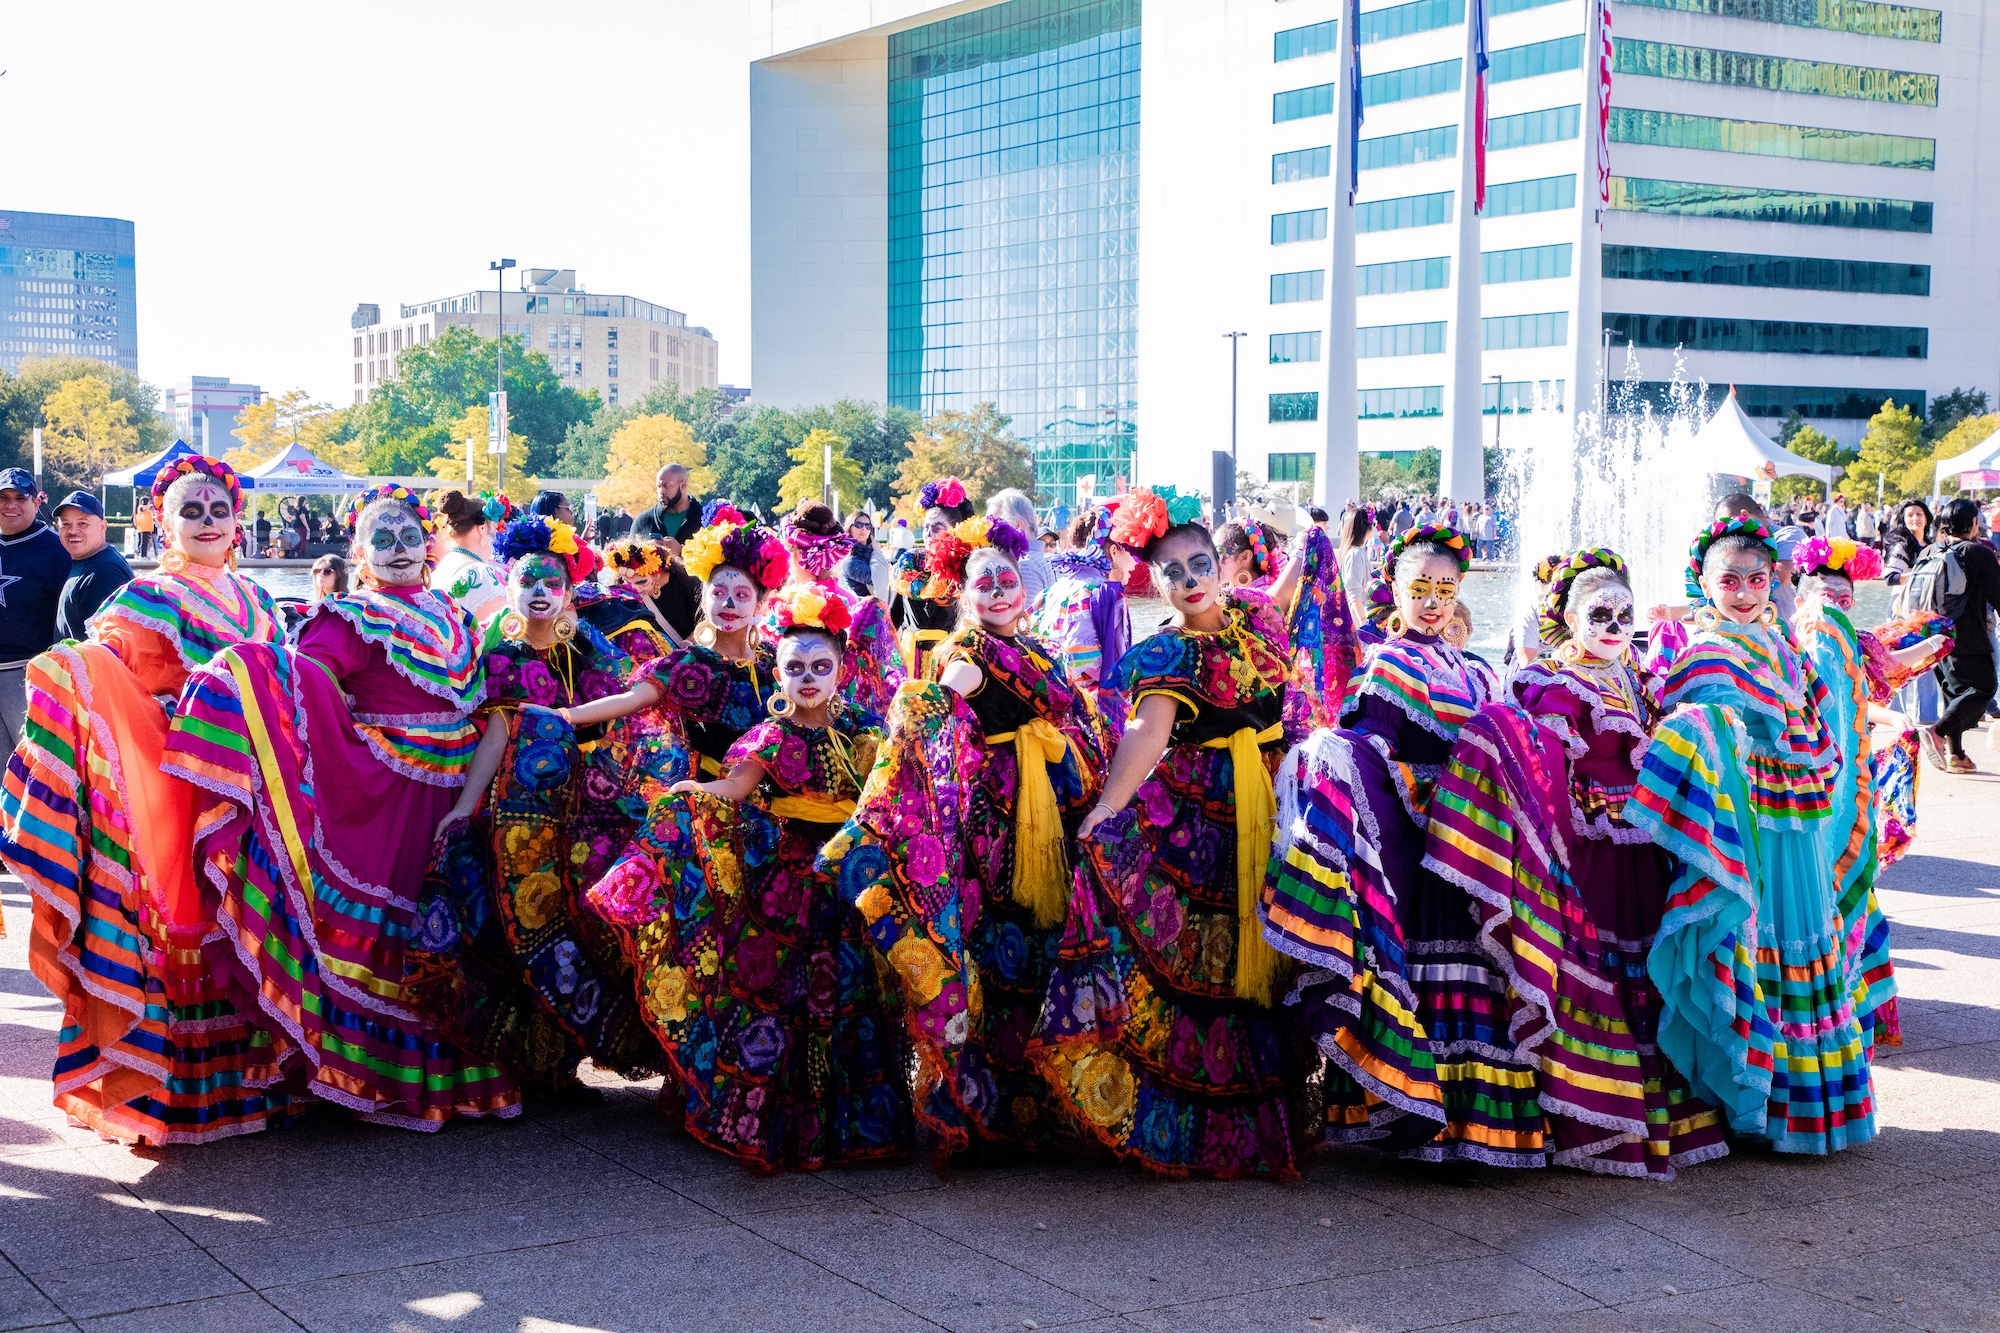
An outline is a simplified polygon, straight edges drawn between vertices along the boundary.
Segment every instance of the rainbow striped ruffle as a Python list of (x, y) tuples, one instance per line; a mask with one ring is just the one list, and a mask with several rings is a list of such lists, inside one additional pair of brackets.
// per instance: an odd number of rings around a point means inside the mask
[(384, 648), (390, 667), (420, 689), (459, 710), (469, 712), (485, 699), (485, 682), (480, 653), (481, 633), (470, 612), (447, 597), (427, 589), (410, 598), (363, 589), (322, 600), (313, 610), (312, 615), (333, 614), (350, 625), (362, 639)]
[(1366, 671), (1352, 686), (1342, 713), (1354, 708), (1359, 699), (1372, 694), (1390, 701), (1416, 724), (1448, 740), (1456, 736), (1459, 728), (1492, 694), (1487, 678), (1469, 664), (1458, 651), (1442, 644), (1420, 644), (1405, 640), (1389, 639), (1378, 644), (1368, 653)]

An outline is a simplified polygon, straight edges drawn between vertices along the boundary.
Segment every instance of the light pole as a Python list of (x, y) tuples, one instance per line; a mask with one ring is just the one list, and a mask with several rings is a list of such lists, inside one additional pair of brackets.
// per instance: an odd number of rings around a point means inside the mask
[(1238, 402), (1238, 354), (1241, 337), (1248, 336), (1244, 331), (1232, 331), (1222, 335), (1232, 342), (1231, 363), (1231, 450), (1232, 486), (1236, 472), (1240, 471), (1237, 442), (1239, 413)]
[[(497, 359), (495, 412), (504, 413), (505, 396), (504, 371), (504, 271), (516, 267), (516, 261), (508, 257), (489, 262), (489, 270), (496, 274), (496, 345)], [(496, 456), (496, 493), (504, 492), (505, 438), (504, 422), (501, 427), (500, 440), (503, 452)]]
[(1497, 373), (1490, 377), (1496, 382), (1496, 406), (1495, 413), (1496, 417), (1494, 446), (1497, 451), (1500, 446), (1501, 438), (1501, 419), (1504, 413), (1504, 381), (1501, 374)]

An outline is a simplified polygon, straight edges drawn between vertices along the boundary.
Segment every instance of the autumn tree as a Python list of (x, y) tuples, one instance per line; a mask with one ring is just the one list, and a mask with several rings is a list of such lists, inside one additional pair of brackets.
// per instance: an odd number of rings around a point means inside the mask
[(708, 447), (697, 440), (688, 423), (663, 413), (636, 416), (621, 425), (608, 441), (605, 479), (594, 490), (600, 504), (635, 514), (656, 502), (656, 478), (660, 469), (674, 462), (688, 468), (690, 491), (698, 496), (712, 490), (716, 478), (708, 463)]
[(802, 499), (822, 497), (827, 468), (826, 449), (832, 448), (832, 479), (837, 505), (852, 508), (863, 503), (863, 468), (850, 456), (848, 441), (830, 430), (819, 428), (809, 431), (802, 442), (788, 452), (795, 464), (779, 481), (779, 503), (782, 510), (789, 510)]
[(505, 491), (516, 503), (526, 503), (535, 488), (532, 478), (525, 475), (524, 462), (528, 455), (527, 438), (509, 429), (507, 455), (487, 454), (490, 419), (486, 405), (468, 407), (447, 425), (441, 423), (430, 431), (436, 452), (425, 467), (445, 485), (466, 486), (465, 441), (471, 438), (474, 469), (470, 488), (475, 491)]
[(44, 400), (44, 458), (50, 493), (58, 494), (73, 488), (95, 489), (104, 474), (139, 459), (139, 432), (130, 407), (124, 399), (113, 397), (106, 380), (93, 376), (81, 376), (62, 384)]
[[(112, 399), (123, 400), (130, 410), (130, 419), (138, 434), (138, 450), (143, 454), (159, 453), (174, 441), (173, 423), (159, 412), (160, 391), (132, 372), (91, 357), (27, 358), (12, 373), (0, 366), (0, 467), (31, 466), (33, 429), (48, 426), (43, 407), (50, 396), (74, 379), (87, 377), (102, 380)], [(89, 484), (96, 485), (97, 477), (90, 477)]]
[(1879, 487), (1886, 496), (1926, 494), (1931, 490), (1933, 449), (1924, 433), (1924, 418), (1890, 400), (1872, 417), (1857, 456), (1838, 486), (1841, 494), (1851, 500), (1874, 499)]
[[(1795, 413), (1779, 436), (1780, 445), (1795, 454), (1814, 462), (1851, 468), (1857, 456), (1856, 451), (1842, 448), (1835, 440), (1808, 424)], [(1820, 478), (1801, 475), (1779, 477), (1773, 484), (1773, 501), (1781, 503), (1803, 496), (1823, 497), (1827, 488)]]
[[(1934, 471), (1935, 460), (1951, 459), (1972, 451), (1991, 437), (2000, 426), (2000, 413), (1962, 417), (1937, 443), (1931, 465)], [(1942, 490), (1957, 492), (1957, 478), (1949, 476), (1943, 479)]]
[(227, 459), (239, 473), (261, 465), (295, 444), (318, 453), (317, 443), (324, 438), (334, 410), (330, 404), (314, 402), (304, 389), (293, 389), (281, 395), (271, 396), (239, 410), (236, 427), (231, 431), (242, 443), (230, 452)]
[(947, 476), (957, 476), (965, 485), (969, 498), (980, 507), (991, 494), (1013, 487), (1035, 496), (1033, 452), (1010, 433), (1011, 418), (998, 412), (992, 403), (983, 403), (970, 412), (951, 410), (930, 418), (908, 441), (909, 453), (897, 475), (896, 486), (900, 493), (912, 494), (926, 482)]

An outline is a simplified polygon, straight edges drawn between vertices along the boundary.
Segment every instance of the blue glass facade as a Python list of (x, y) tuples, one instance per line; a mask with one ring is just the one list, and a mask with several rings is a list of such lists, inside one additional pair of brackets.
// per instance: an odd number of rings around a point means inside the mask
[(1074, 502), (1076, 476), (1096, 475), (1103, 494), (1116, 476), (1129, 476), (1136, 443), (1136, 353), (1138, 298), (1140, 0), (1012, 0), (1006, 3), (892, 35), (889, 40), (889, 191), (888, 398), (927, 415), (992, 402), (1036, 453), (1040, 498)]
[(137, 372), (134, 224), (121, 219), (0, 211), (0, 366), (12, 372), (25, 360), (83, 356)]

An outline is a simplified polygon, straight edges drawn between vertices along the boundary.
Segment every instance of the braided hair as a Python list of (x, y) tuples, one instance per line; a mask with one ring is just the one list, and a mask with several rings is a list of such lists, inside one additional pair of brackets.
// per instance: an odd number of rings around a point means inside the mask
[(1541, 640), (1549, 646), (1559, 645), (1571, 636), (1565, 615), (1572, 596), (1611, 581), (1630, 587), (1626, 562), (1616, 553), (1606, 548), (1593, 548), (1579, 551), (1561, 561), (1551, 570), (1547, 590), (1538, 606), (1538, 628)]

